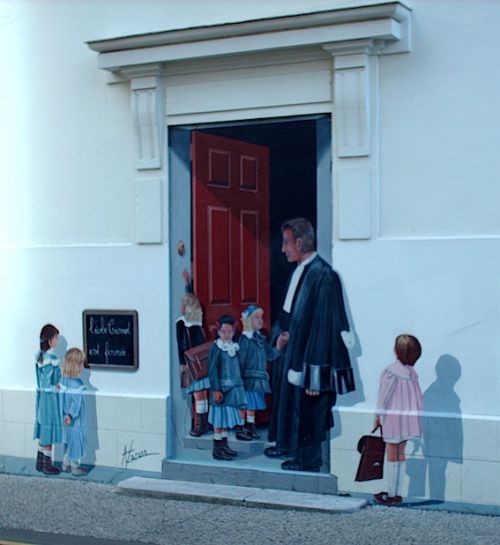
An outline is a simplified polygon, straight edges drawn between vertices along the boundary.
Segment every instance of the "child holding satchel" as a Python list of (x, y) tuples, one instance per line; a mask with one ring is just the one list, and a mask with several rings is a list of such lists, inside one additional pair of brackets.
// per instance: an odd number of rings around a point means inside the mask
[(239, 410), (246, 406), (247, 400), (240, 372), (240, 365), (238, 356), (239, 346), (233, 339), (235, 332), (236, 319), (228, 314), (220, 317), (216, 324), (218, 337), (211, 348), (209, 354), (209, 375), (211, 390), (210, 408), (208, 419), (214, 428), (214, 435), (212, 456), (216, 460), (232, 460), (238, 453), (228, 446), (228, 430), (243, 424)]
[(406, 463), (405, 449), (408, 439), (421, 437), (420, 415), (423, 407), (423, 400), (417, 374), (413, 367), (421, 355), (421, 345), (417, 338), (408, 334), (402, 334), (396, 338), (394, 351), (397, 359), (384, 370), (381, 375), (376, 414), (374, 427), (382, 426), (383, 437), (386, 444), (386, 478), (388, 490), (374, 495), (374, 502), (384, 505), (396, 505), (402, 503), (401, 491)]
[[(176, 323), (176, 332), (179, 363), (182, 369), (185, 364), (184, 355), (187, 350), (205, 343), (205, 336), (202, 325), (203, 312), (201, 304), (193, 292), (192, 284), (190, 275), (185, 269), (182, 274), (185, 282), (185, 293), (181, 302), (181, 314)], [(210, 385), (208, 376), (201, 379), (193, 381), (186, 389), (186, 394), (192, 394), (194, 401), (194, 407), (195, 411), (192, 428), (189, 434), (194, 437), (199, 437), (209, 431), (208, 416), (208, 394)]]
[(61, 382), (62, 398), (63, 436), (64, 455), (62, 467), (63, 471), (70, 472), (74, 476), (82, 476), (88, 473), (79, 465), (86, 451), (87, 443), (85, 392), (86, 388), (81, 378), (81, 374), (85, 363), (85, 355), (83, 351), (77, 348), (71, 348), (66, 352), (62, 368), (62, 377)]

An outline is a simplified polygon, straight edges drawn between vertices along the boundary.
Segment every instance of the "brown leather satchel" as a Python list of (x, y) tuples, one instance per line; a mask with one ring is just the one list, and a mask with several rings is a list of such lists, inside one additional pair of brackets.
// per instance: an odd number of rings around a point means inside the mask
[[(202, 379), (208, 376), (208, 356), (210, 349), (213, 345), (213, 341), (209, 341), (187, 350), (184, 353), (186, 372), (191, 381), (191, 382)], [(181, 381), (182, 379), (182, 369), (181, 371)]]
[(378, 426), (372, 430), (372, 434), (380, 427), (380, 437), (376, 435), (363, 435), (358, 442), (357, 449), (361, 456), (356, 474), (355, 481), (363, 481), (374, 480), (383, 478), (383, 473), (385, 450), (385, 443), (382, 437), (382, 427)]

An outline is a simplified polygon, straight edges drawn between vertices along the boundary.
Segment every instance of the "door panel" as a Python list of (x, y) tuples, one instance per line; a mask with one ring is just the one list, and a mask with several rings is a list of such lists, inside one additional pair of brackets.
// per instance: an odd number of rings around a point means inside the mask
[(196, 293), (204, 307), (206, 323), (212, 339), (216, 320), (221, 314), (230, 313), (238, 320), (243, 309), (252, 303), (264, 308), (265, 318), (270, 319), (269, 225), (269, 157), (268, 148), (240, 141), (194, 131), (192, 135), (193, 251), (193, 273)]
[(231, 270), (230, 266), (231, 258), (231, 248), (230, 225), (231, 221), (230, 210), (226, 208), (216, 207), (209, 206), (207, 211), (208, 229), (207, 245), (209, 249), (207, 270), (209, 293), (207, 301), (209, 305), (230, 304), (231, 300), (230, 289)]
[(254, 211), (242, 210), (240, 216), (240, 246), (241, 250), (240, 255), (241, 285), (241, 297), (242, 303), (249, 305), (258, 300), (259, 288), (259, 279), (260, 273), (258, 263), (258, 243), (259, 239), (258, 220), (258, 214)]

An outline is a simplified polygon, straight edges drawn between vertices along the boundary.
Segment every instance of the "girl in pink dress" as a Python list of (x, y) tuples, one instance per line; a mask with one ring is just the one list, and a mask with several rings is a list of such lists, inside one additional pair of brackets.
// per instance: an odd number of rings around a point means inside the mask
[(405, 472), (405, 447), (409, 438), (419, 438), (421, 434), (420, 416), (423, 404), (423, 399), (418, 380), (418, 376), (413, 367), (421, 354), (421, 345), (417, 338), (411, 335), (403, 334), (396, 338), (394, 351), (397, 359), (384, 370), (381, 375), (377, 406), (374, 427), (382, 426), (382, 432), (386, 447), (386, 464), (385, 468), (388, 491), (379, 493), (374, 495), (375, 502), (385, 505), (395, 505), (403, 502), (400, 493)]

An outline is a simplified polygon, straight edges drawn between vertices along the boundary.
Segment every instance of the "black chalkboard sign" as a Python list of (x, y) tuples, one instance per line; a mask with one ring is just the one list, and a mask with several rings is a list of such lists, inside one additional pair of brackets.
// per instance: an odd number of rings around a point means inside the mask
[(116, 310), (83, 310), (83, 332), (84, 348), (90, 368), (111, 368), (123, 370), (136, 370), (138, 366), (138, 311)]

